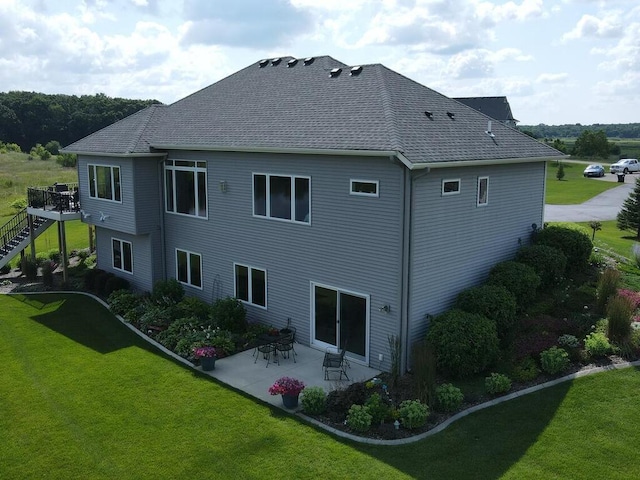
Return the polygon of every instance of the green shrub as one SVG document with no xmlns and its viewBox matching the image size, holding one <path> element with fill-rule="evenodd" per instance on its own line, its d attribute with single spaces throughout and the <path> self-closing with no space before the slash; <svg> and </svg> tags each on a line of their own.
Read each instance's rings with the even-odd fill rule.
<svg viewBox="0 0 640 480">
<path fill-rule="evenodd" d="M 564 275 L 566 268 L 567 258 L 563 252 L 557 248 L 546 245 L 533 245 L 523 247 L 516 253 L 516 261 L 532 267 L 541 279 L 541 288 L 548 289 L 558 285 Z"/>
<path fill-rule="evenodd" d="M 517 381 L 522 382 L 529 382 L 533 380 L 539 376 L 540 371 L 534 359 L 530 356 L 526 356 L 521 362 L 514 367 L 511 373 L 512 378 Z"/>
<path fill-rule="evenodd" d="M 505 261 L 497 264 L 492 268 L 489 274 L 488 283 L 494 285 L 499 285 L 505 288 L 515 296 L 518 306 L 524 306 L 529 304 L 535 298 L 537 289 L 540 284 L 540 278 L 532 267 L 513 261 Z"/>
<path fill-rule="evenodd" d="M 508 376 L 498 373 L 491 373 L 489 377 L 485 377 L 485 390 L 491 395 L 498 395 L 506 392 L 510 390 L 512 385 L 511 380 Z"/>
<path fill-rule="evenodd" d="M 109 279 L 110 279 L 116 276 L 111 272 L 103 271 L 97 275 L 94 282 L 94 292 L 100 295 L 105 294 L 105 288 Z"/>
<path fill-rule="evenodd" d="M 568 353 L 564 349 L 555 346 L 543 351 L 540 355 L 542 368 L 547 374 L 555 375 L 564 371 L 568 368 L 570 362 Z"/>
<path fill-rule="evenodd" d="M 613 268 L 606 268 L 600 275 L 598 280 L 596 294 L 598 312 L 603 313 L 605 312 L 608 301 L 612 296 L 616 295 L 621 278 L 621 275 L 619 271 Z"/>
<path fill-rule="evenodd" d="M 499 285 L 482 285 L 465 290 L 458 295 L 456 302 L 455 307 L 467 312 L 481 315 L 496 322 L 497 331 L 499 338 L 506 338 L 513 328 L 516 317 L 516 299 L 514 295 L 504 287 Z"/>
<path fill-rule="evenodd" d="M 364 405 L 367 409 L 372 418 L 371 423 L 375 425 L 381 424 L 390 414 L 390 409 L 388 405 L 383 400 L 379 393 L 373 393 L 367 400 Z"/>
<path fill-rule="evenodd" d="M 27 199 L 23 198 L 19 198 L 10 203 L 10 207 L 15 210 L 16 213 L 19 212 L 27 207 Z"/>
<path fill-rule="evenodd" d="M 124 316 L 131 310 L 134 310 L 140 302 L 140 297 L 126 289 L 112 291 L 108 298 L 107 302 L 112 312 L 117 315 Z"/>
<path fill-rule="evenodd" d="M 5 275 L 11 272 L 11 266 L 8 264 L 7 264 L 0 267 L 0 275 Z"/>
<path fill-rule="evenodd" d="M 436 388 L 437 405 L 440 410 L 446 412 L 452 412 L 458 410 L 462 404 L 464 396 L 461 390 L 450 383 L 445 383 Z"/>
<path fill-rule="evenodd" d="M 436 358 L 432 347 L 424 340 L 413 343 L 411 354 L 412 372 L 414 380 L 415 390 L 417 397 L 424 403 L 431 406 L 435 403 L 435 390 L 437 374 L 436 367 Z"/>
<path fill-rule="evenodd" d="M 117 276 L 113 275 L 108 278 L 105 284 L 104 290 L 104 294 L 108 296 L 112 293 L 119 290 L 128 290 L 130 286 L 129 281 L 124 278 Z"/>
<path fill-rule="evenodd" d="M 369 430 L 371 425 L 372 420 L 372 416 L 364 406 L 355 404 L 351 406 L 348 412 L 346 420 L 346 425 L 353 430 L 359 432 L 365 432 Z"/>
<path fill-rule="evenodd" d="M 498 354 L 498 339 L 495 322 L 483 316 L 456 309 L 453 309 L 434 318 L 429 328 L 426 339 L 435 352 L 437 367 L 444 373 L 457 378 L 469 376 L 484 370 L 494 362 Z"/>
<path fill-rule="evenodd" d="M 237 298 L 227 297 L 226 298 L 217 300 L 211 307 L 211 317 L 213 321 L 219 328 L 239 334 L 243 334 L 247 329 L 246 311 L 244 305 Z"/>
<path fill-rule="evenodd" d="M 211 305 L 196 297 L 185 297 L 177 304 L 178 314 L 181 317 L 195 317 L 208 323 L 210 317 Z"/>
<path fill-rule="evenodd" d="M 173 279 L 161 280 L 154 284 L 151 294 L 151 301 L 157 305 L 166 306 L 172 306 L 179 303 L 184 298 L 185 294 L 183 286 L 178 280 L 171 278 Z"/>
<path fill-rule="evenodd" d="M 91 268 L 86 271 L 84 275 L 84 285 L 86 289 L 90 291 L 94 291 L 95 284 L 96 278 L 104 272 L 104 270 L 97 268 Z"/>
<path fill-rule="evenodd" d="M 635 309 L 635 303 L 628 297 L 617 295 L 609 298 L 607 305 L 607 335 L 610 340 L 616 343 L 623 343 L 628 339 L 631 333 L 631 328 L 632 316 Z"/>
<path fill-rule="evenodd" d="M 63 153 L 65 154 L 61 154 L 57 155 L 56 162 L 63 167 L 76 167 L 77 161 L 77 155 L 75 154 Z"/>
<path fill-rule="evenodd" d="M 611 350 L 611 345 L 605 334 L 601 332 L 597 331 L 592 333 L 591 333 L 585 337 L 584 344 L 585 350 L 590 357 L 598 358 L 603 357 L 609 354 Z"/>
<path fill-rule="evenodd" d="M 312 387 L 308 387 L 303 390 L 301 399 L 301 403 L 305 412 L 311 415 L 319 415 L 325 412 L 326 408 L 326 398 L 327 396 L 325 390 L 321 387 L 316 386 Z"/>
<path fill-rule="evenodd" d="M 150 327 L 168 327 L 175 319 L 173 309 L 153 304 L 149 306 L 138 320 L 140 330 L 147 333 Z"/>
<path fill-rule="evenodd" d="M 38 267 L 38 261 L 29 256 L 25 256 L 22 260 L 21 267 L 21 271 L 26 277 L 29 281 L 34 281 L 37 279 Z"/>
<path fill-rule="evenodd" d="M 49 288 L 53 287 L 54 280 L 54 276 L 55 264 L 51 261 L 46 261 L 42 263 L 42 277 L 43 285 Z"/>
<path fill-rule="evenodd" d="M 231 355 L 235 353 L 236 347 L 234 339 L 232 332 L 226 330 L 216 329 L 210 337 L 205 341 L 210 345 L 215 347 L 224 355 Z"/>
<path fill-rule="evenodd" d="M 574 335 L 568 334 L 562 334 L 558 339 L 558 345 L 562 347 L 573 348 L 578 348 L 580 344 L 579 343 L 578 339 Z"/>
<path fill-rule="evenodd" d="M 585 269 L 588 265 L 593 245 L 587 234 L 578 230 L 557 226 L 549 226 L 537 232 L 535 239 L 535 243 L 539 245 L 545 245 L 556 248 L 562 251 L 567 259 L 567 271 L 580 271 Z"/>
<path fill-rule="evenodd" d="M 404 427 L 409 429 L 413 429 L 421 427 L 425 425 L 429 412 L 428 406 L 417 400 L 405 400 L 400 405 L 398 409 L 398 414 L 401 422 Z"/>
</svg>

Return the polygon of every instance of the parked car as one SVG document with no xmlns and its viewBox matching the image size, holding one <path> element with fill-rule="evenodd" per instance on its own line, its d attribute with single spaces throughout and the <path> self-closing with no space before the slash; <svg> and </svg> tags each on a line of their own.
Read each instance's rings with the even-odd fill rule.
<svg viewBox="0 0 640 480">
<path fill-rule="evenodd" d="M 586 167 L 583 173 L 584 177 L 603 177 L 605 174 L 605 170 L 603 166 L 599 164 L 591 164 Z"/>
<path fill-rule="evenodd" d="M 618 174 L 622 173 L 625 174 L 637 172 L 640 172 L 640 164 L 638 159 L 622 159 L 615 163 L 610 166 L 610 173 L 614 174 Z"/>
</svg>

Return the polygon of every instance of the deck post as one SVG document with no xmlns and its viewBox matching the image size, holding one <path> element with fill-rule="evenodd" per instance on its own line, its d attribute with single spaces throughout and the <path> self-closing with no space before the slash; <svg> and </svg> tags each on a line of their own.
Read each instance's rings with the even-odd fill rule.
<svg viewBox="0 0 640 480">
<path fill-rule="evenodd" d="M 68 278 L 67 266 L 68 262 L 68 257 L 66 241 L 65 222 L 63 221 L 58 221 L 59 243 L 62 263 L 63 267 L 63 283 L 67 284 Z"/>
<path fill-rule="evenodd" d="M 33 216 L 29 214 L 28 213 L 27 218 L 29 231 L 30 245 L 30 251 L 32 260 L 35 262 L 36 257 L 35 240 L 33 222 Z"/>
</svg>

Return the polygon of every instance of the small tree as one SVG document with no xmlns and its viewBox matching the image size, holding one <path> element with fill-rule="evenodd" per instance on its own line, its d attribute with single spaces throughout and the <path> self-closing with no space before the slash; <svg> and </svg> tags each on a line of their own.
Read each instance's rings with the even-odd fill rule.
<svg viewBox="0 0 640 480">
<path fill-rule="evenodd" d="M 617 216 L 617 228 L 621 230 L 626 230 L 634 232 L 637 238 L 640 238 L 640 179 L 636 179 L 636 184 L 633 191 L 629 195 L 629 197 L 625 200 L 621 209 Z"/>
<path fill-rule="evenodd" d="M 594 240 L 596 232 L 602 230 L 602 223 L 598 221 L 591 221 L 590 223 L 589 221 L 589 226 L 592 230 L 593 231 L 592 236 L 592 241 Z"/>
<path fill-rule="evenodd" d="M 558 168 L 557 170 L 556 177 L 558 180 L 562 180 L 565 176 L 564 167 L 562 163 L 560 163 Z"/>
</svg>

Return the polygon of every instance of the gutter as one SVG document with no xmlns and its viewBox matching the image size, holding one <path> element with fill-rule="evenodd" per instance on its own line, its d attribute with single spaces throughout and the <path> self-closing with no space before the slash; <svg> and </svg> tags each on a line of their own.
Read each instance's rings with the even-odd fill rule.
<svg viewBox="0 0 640 480">
<path fill-rule="evenodd" d="M 143 157 L 162 157 L 166 156 L 166 153 L 159 153 L 161 152 L 153 153 L 118 153 L 92 152 L 76 151 L 64 149 L 60 149 L 61 153 L 73 154 L 85 156 L 94 156 L 107 157 L 120 158 Z"/>
</svg>

